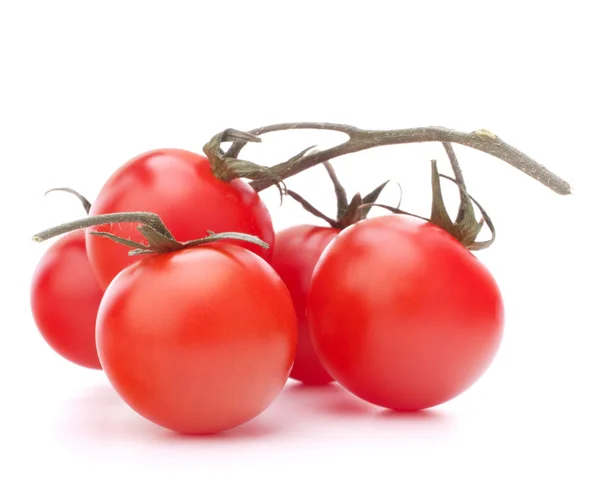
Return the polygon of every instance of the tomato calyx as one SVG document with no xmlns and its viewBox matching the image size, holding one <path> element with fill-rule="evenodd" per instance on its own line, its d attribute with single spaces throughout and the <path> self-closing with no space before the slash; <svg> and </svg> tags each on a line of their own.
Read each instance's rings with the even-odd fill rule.
<svg viewBox="0 0 600 498">
<path fill-rule="evenodd" d="M 495 227 L 490 217 L 480 204 L 470 195 L 466 187 L 465 180 L 456 155 L 452 146 L 449 142 L 444 142 L 443 145 L 448 157 L 454 174 L 454 178 L 439 173 L 436 160 L 431 160 L 432 205 L 430 221 L 444 229 L 457 239 L 469 250 L 480 250 L 491 246 L 496 237 Z M 459 188 L 460 202 L 455 219 L 451 219 L 445 204 L 441 188 L 441 177 L 454 183 Z M 489 239 L 482 241 L 476 241 L 484 225 L 486 224 L 491 234 Z M 481 217 L 477 219 L 475 212 L 474 205 L 479 209 Z"/>
<path fill-rule="evenodd" d="M 376 203 L 371 205 L 384 208 L 396 214 L 409 215 L 435 224 L 449 233 L 471 251 L 485 249 L 492 245 L 496 238 L 496 232 L 495 227 L 489 215 L 479 202 L 470 195 L 466 188 L 464 177 L 451 143 L 443 143 L 444 147 L 449 158 L 455 178 L 439 173 L 436 160 L 431 160 L 432 205 L 430 219 L 409 212 Z M 459 190 L 460 202 L 456 216 L 453 221 L 447 209 L 443 197 L 441 185 L 441 178 L 450 181 L 456 185 Z M 491 234 L 489 239 L 482 241 L 476 241 L 484 226 L 487 226 Z M 480 211 L 480 219 L 476 219 L 475 206 Z"/>
<path fill-rule="evenodd" d="M 255 244 L 266 249 L 270 246 L 258 237 L 247 234 L 236 232 L 226 232 L 216 233 L 211 231 L 203 238 L 182 242 L 176 240 L 159 216 L 153 213 L 145 212 L 130 212 L 126 213 L 116 213 L 99 215 L 73 221 L 45 230 L 34 235 L 32 239 L 38 243 L 66 233 L 86 228 L 115 223 L 140 223 L 136 228 L 146 240 L 148 244 L 144 244 L 117 236 L 107 232 L 96 231 L 90 232 L 92 235 L 104 237 L 131 248 L 128 255 L 133 256 L 144 254 L 161 254 L 180 250 L 190 247 L 226 240 L 238 240 Z"/>
<path fill-rule="evenodd" d="M 455 178 L 440 174 L 437 167 L 437 161 L 431 160 L 432 178 L 432 207 L 430 221 L 447 231 L 463 244 L 468 250 L 480 250 L 491 246 L 496 237 L 495 227 L 490 217 L 480 204 L 467 191 L 462 173 L 452 147 L 449 143 L 443 143 L 450 160 Z M 445 205 L 441 188 L 441 178 L 451 181 L 459 188 L 460 202 L 455 220 L 452 220 Z M 483 241 L 476 241 L 484 225 L 487 225 L 491 233 L 491 237 Z M 482 217 L 478 220 L 475 214 L 474 203 L 479 210 Z"/>
<path fill-rule="evenodd" d="M 228 142 L 262 142 L 259 136 L 233 129 L 227 129 L 213 136 L 210 141 L 203 146 L 203 150 L 211 165 L 212 171 L 215 177 L 224 181 L 230 181 L 236 178 L 245 177 L 250 179 L 256 176 L 258 172 L 264 172 L 266 168 L 252 162 L 227 158 L 221 147 L 222 144 Z"/>
<path fill-rule="evenodd" d="M 333 184 L 337 201 L 337 214 L 335 219 L 332 218 L 321 212 L 298 193 L 286 188 L 286 195 L 290 197 L 300 204 L 305 210 L 317 217 L 325 221 L 333 228 L 341 230 L 366 218 L 371 208 L 377 200 L 383 190 L 388 185 L 389 180 L 384 182 L 368 194 L 363 197 L 360 193 L 355 194 L 349 202 L 346 191 L 339 180 L 332 165 L 328 160 L 323 163 Z"/>
<path fill-rule="evenodd" d="M 268 167 L 262 166 L 250 161 L 238 159 L 237 157 L 231 157 L 220 147 L 224 143 L 230 142 L 233 144 L 246 144 L 249 142 L 262 142 L 261 138 L 253 134 L 230 128 L 217 134 L 208 142 L 203 147 L 203 151 L 208 159 L 210 164 L 213 175 L 220 180 L 228 182 L 238 178 L 246 178 L 252 180 L 267 180 L 270 185 L 275 185 L 279 191 L 281 203 L 285 194 L 286 188 L 282 180 Z M 300 153 L 303 154 L 313 147 L 309 147 L 304 151 Z"/>
<path fill-rule="evenodd" d="M 246 144 L 250 142 L 259 143 L 263 141 L 259 136 L 249 133 L 229 128 L 217 134 L 208 142 L 203 147 L 203 151 L 209 160 L 213 174 L 215 177 L 224 181 L 230 181 L 237 178 L 258 179 L 270 179 L 278 186 L 282 181 L 267 167 L 259 165 L 253 162 L 228 156 L 226 152 L 221 147 L 224 142 L 241 143 Z"/>
</svg>

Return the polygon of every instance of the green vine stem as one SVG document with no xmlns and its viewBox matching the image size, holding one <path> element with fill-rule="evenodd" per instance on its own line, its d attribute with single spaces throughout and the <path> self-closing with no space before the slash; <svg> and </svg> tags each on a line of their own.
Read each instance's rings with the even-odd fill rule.
<svg viewBox="0 0 600 498">
<path fill-rule="evenodd" d="M 35 234 L 32 239 L 37 242 L 42 242 L 57 236 L 81 229 L 116 223 L 139 223 L 140 225 L 136 227 L 147 241 L 147 245 L 134 241 L 116 236 L 108 232 L 91 232 L 91 234 L 104 237 L 116 242 L 132 248 L 129 254 L 132 256 L 153 253 L 164 253 L 179 250 L 188 247 L 201 245 L 213 242 L 233 239 L 255 244 L 267 249 L 269 245 L 257 237 L 237 232 L 227 232 L 217 233 L 209 231 L 207 236 L 203 238 L 182 242 L 176 240 L 157 214 L 146 212 L 128 212 L 126 213 L 117 213 L 92 216 L 59 225 Z"/>
<path fill-rule="evenodd" d="M 65 187 L 58 188 L 53 188 L 45 192 L 44 195 L 53 192 L 65 192 L 71 194 L 79 199 L 86 213 L 89 214 L 91 207 L 91 203 L 86 197 L 75 190 L 71 188 Z"/>
<path fill-rule="evenodd" d="M 33 240 L 37 242 L 42 242 L 57 236 L 65 234 L 80 229 L 109 224 L 120 223 L 142 223 L 153 228 L 157 231 L 168 237 L 173 239 L 172 235 L 168 230 L 159 216 L 153 213 L 143 212 L 128 212 L 124 213 L 116 213 L 101 215 L 80 219 L 62 224 L 45 230 L 38 233 L 33 236 Z"/>
<path fill-rule="evenodd" d="M 306 211 L 328 223 L 332 227 L 341 230 L 363 219 L 365 219 L 369 212 L 369 208 L 361 208 L 362 205 L 376 202 L 384 188 L 388 185 L 389 181 L 384 182 L 369 193 L 363 197 L 360 193 L 355 194 L 349 202 L 345 188 L 341 183 L 332 165 L 329 161 L 325 161 L 323 164 L 333 185 L 337 201 L 337 213 L 335 219 L 329 217 L 320 211 L 299 194 L 287 188 L 285 195 L 290 197 L 300 204 Z"/>
<path fill-rule="evenodd" d="M 254 177 L 251 184 L 255 190 L 259 192 L 273 185 L 273 176 L 282 181 L 309 168 L 340 156 L 381 146 L 425 142 L 455 143 L 478 150 L 498 158 L 538 181 L 560 195 L 567 195 L 571 193 L 571 186 L 564 180 L 530 157 L 507 143 L 490 131 L 482 130 L 467 133 L 441 127 L 422 127 L 394 130 L 367 130 L 348 125 L 332 123 L 308 122 L 284 123 L 261 127 L 244 133 L 257 137 L 264 134 L 278 131 L 307 129 L 337 131 L 348 135 L 348 140 L 336 146 L 310 154 L 305 151 L 288 160 L 275 165 L 269 168 L 269 177 L 259 178 Z M 228 151 L 219 158 L 220 161 L 230 162 L 233 168 L 227 168 L 231 175 L 235 173 L 231 170 L 241 169 L 244 162 L 236 158 L 249 140 L 237 140 L 231 138 L 232 144 Z M 232 138 L 236 133 L 221 133 Z"/>
</svg>

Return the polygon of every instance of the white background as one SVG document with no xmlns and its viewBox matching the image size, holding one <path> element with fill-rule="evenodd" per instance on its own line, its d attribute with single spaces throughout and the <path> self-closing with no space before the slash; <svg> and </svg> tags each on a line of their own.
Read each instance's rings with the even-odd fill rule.
<svg viewBox="0 0 600 498">
<path fill-rule="evenodd" d="M 599 496 L 598 362 L 598 198 L 599 34 L 593 2 L 349 2 L 319 1 L 108 2 L 12 1 L 0 3 L 0 198 L 3 221 L 0 356 L 0 497 L 40 496 L 58 492 L 63 496 L 278 496 L 545 496 L 552 490 L 563 496 Z M 560 197 L 503 162 L 475 151 L 457 148 L 470 189 L 494 217 L 500 235 L 495 245 L 478 255 L 498 279 L 505 298 L 507 318 L 504 343 L 492 367 L 473 388 L 455 400 L 421 415 L 395 415 L 370 407 L 334 386 L 318 390 L 302 389 L 292 383 L 263 415 L 239 429 L 209 438 L 181 438 L 155 427 L 134 414 L 112 391 L 101 372 L 81 370 L 53 354 L 37 333 L 30 315 L 28 297 L 31 274 L 46 245 L 35 245 L 30 236 L 39 229 L 82 216 L 78 203 L 67 195 L 42 196 L 47 188 L 69 185 L 93 198 L 109 174 L 126 160 L 148 149 L 167 146 L 199 150 L 211 136 L 226 127 L 247 129 L 279 121 L 332 121 L 380 129 L 438 125 L 469 131 L 486 127 L 573 183 L 575 195 Z M 429 160 L 435 158 L 448 167 L 439 143 L 372 150 L 334 161 L 349 191 L 370 189 L 388 177 L 403 183 L 405 208 L 427 215 Z M 263 144 L 246 148 L 245 157 L 270 165 L 314 143 L 324 148 L 342 136 L 291 132 L 267 137 Z M 330 186 L 317 168 L 288 182 L 329 213 L 333 207 Z M 288 200 L 280 209 L 275 191 L 264 192 L 277 228 L 312 219 Z M 392 203 L 397 192 L 389 188 L 384 199 Z"/>
</svg>

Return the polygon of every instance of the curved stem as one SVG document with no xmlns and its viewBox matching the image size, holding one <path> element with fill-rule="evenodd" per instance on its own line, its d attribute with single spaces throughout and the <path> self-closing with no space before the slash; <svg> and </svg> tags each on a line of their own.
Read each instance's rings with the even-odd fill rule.
<svg viewBox="0 0 600 498">
<path fill-rule="evenodd" d="M 349 135 L 362 132 L 359 128 L 347 125 L 333 123 L 301 122 L 296 123 L 282 123 L 265 126 L 251 130 L 247 133 L 257 136 L 264 134 L 273 132 L 300 129 L 310 129 L 334 131 L 340 132 Z M 226 157 L 237 157 L 239 153 L 246 144 L 244 141 L 235 141 L 226 154 Z"/>
<path fill-rule="evenodd" d="M 57 188 L 53 188 L 45 192 L 44 195 L 47 195 L 48 193 L 55 192 L 59 191 L 68 193 L 73 195 L 78 198 L 87 214 L 89 214 L 91 208 L 91 204 L 89 200 L 84 196 L 75 190 L 71 188 L 65 187 L 61 187 Z"/>
<path fill-rule="evenodd" d="M 37 242 L 42 242 L 54 237 L 80 229 L 102 225 L 116 223 L 142 223 L 150 226 L 165 236 L 173 239 L 173 237 L 164 224 L 159 216 L 153 213 L 145 212 L 130 212 L 128 213 L 119 213 L 107 214 L 84 218 L 56 226 L 38 233 L 33 236 L 33 240 Z"/>
<path fill-rule="evenodd" d="M 367 130 L 336 123 L 302 122 L 298 123 L 282 123 L 254 129 L 248 133 L 258 136 L 267 133 L 286 130 L 303 129 L 329 130 L 344 133 L 348 136 L 348 140 L 331 148 L 280 163 L 269 169 L 281 181 L 311 167 L 340 156 L 380 146 L 424 142 L 450 142 L 473 148 L 503 160 L 538 181 L 558 194 L 567 195 L 571 193 L 571 187 L 567 182 L 536 161 L 487 130 L 480 130 L 468 133 L 441 127 L 422 127 L 394 130 Z M 237 157 L 246 142 L 234 142 L 225 156 L 232 158 Z M 256 191 L 262 191 L 273 184 L 267 179 L 258 179 L 250 183 Z"/>
<path fill-rule="evenodd" d="M 473 225 L 476 221 L 473 206 L 468 191 L 467 192 L 464 176 L 457 157 L 451 143 L 444 141 L 443 146 L 449 159 L 456 183 L 459 188 L 460 203 L 455 222 L 457 224 Z"/>
<path fill-rule="evenodd" d="M 450 142 L 444 142 L 443 146 L 448 156 L 456 181 L 464 185 L 465 183 L 464 176 L 461 168 L 459 164 L 458 159 Z"/>
</svg>

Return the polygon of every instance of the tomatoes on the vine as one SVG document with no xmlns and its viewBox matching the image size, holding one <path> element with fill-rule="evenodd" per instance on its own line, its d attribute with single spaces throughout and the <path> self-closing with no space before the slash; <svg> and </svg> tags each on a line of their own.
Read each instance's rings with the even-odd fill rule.
<svg viewBox="0 0 600 498">
<path fill-rule="evenodd" d="M 179 149 L 159 149 L 142 154 L 126 163 L 111 176 L 102 188 L 90 212 L 91 216 L 110 213 L 138 211 L 152 212 L 160 216 L 169 228 L 176 239 L 183 241 L 198 239 L 207 235 L 207 231 L 222 232 L 234 231 L 256 236 L 271 246 L 274 238 L 274 234 L 270 214 L 258 195 L 247 183 L 237 178 L 228 182 L 215 178 L 207 157 Z M 120 271 L 136 259 L 128 256 L 128 248 L 99 237 L 87 233 L 87 251 L 93 269 L 101 285 L 104 289 Z M 136 229 L 136 224 L 127 223 L 116 225 L 95 227 L 95 229 L 140 242 L 144 239 Z M 244 242 L 231 241 L 253 251 L 269 261 L 271 250 Z"/>
<path fill-rule="evenodd" d="M 109 380 L 121 397 L 138 413 L 157 424 L 181 433 L 198 434 L 212 433 L 232 428 L 250 420 L 266 409 L 284 387 L 292 366 L 297 340 L 296 318 L 289 292 L 275 271 L 256 254 L 233 244 L 211 243 L 203 246 L 147 257 L 125 268 L 108 286 L 100 307 L 97 324 L 97 340 L 100 359 Z"/>
<path fill-rule="evenodd" d="M 433 224 L 402 215 L 388 215 L 362 221 L 344 230 L 328 246 L 315 268 L 308 298 L 308 319 L 311 338 L 318 356 L 328 372 L 342 385 L 356 395 L 374 404 L 400 411 L 410 411 L 428 408 L 450 400 L 471 386 L 487 370 L 499 347 L 503 331 L 504 313 L 500 291 L 493 277 L 477 258 L 447 232 Z"/>
<path fill-rule="evenodd" d="M 298 343 L 295 361 L 291 372 L 290 377 L 310 385 L 326 384 L 333 380 L 321 364 L 316 354 L 308 333 L 308 327 L 306 315 L 306 300 L 313 271 L 318 260 L 326 246 L 341 230 L 329 227 L 319 227 L 308 225 L 302 225 L 288 228 L 277 233 L 274 251 L 271 264 L 281 277 L 289 290 L 294 303 L 298 324 Z"/>
<path fill-rule="evenodd" d="M 80 366 L 95 369 L 101 368 L 96 348 L 95 335 L 95 325 L 98 309 L 103 293 L 94 275 L 86 254 L 85 233 L 80 230 L 66 235 L 50 246 L 41 259 L 33 275 L 30 298 L 33 317 L 41 334 L 46 341 L 59 355 Z"/>
</svg>

